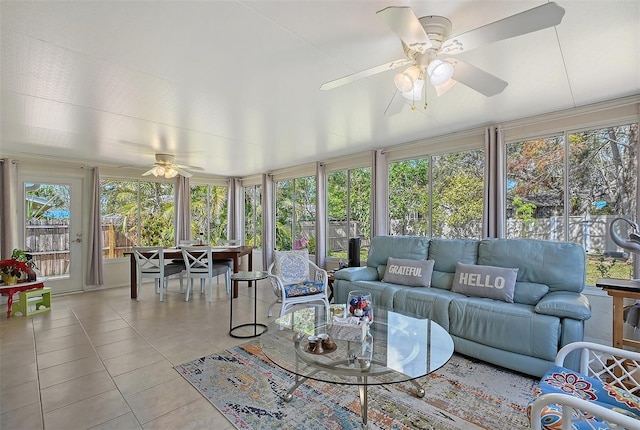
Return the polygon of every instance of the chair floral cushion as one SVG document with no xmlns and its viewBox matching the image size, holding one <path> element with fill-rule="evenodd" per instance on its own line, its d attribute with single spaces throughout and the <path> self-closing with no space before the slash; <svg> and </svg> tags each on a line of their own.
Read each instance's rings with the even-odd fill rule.
<svg viewBox="0 0 640 430">
<path fill-rule="evenodd" d="M 274 267 L 273 271 L 275 275 L 280 277 L 284 284 L 294 284 L 306 282 L 309 278 L 309 257 L 308 250 L 285 251 L 275 251 L 274 256 Z"/>
<path fill-rule="evenodd" d="M 306 280 L 305 282 L 301 283 L 296 283 L 285 285 L 284 286 L 286 297 L 294 297 L 311 295 L 321 293 L 323 290 L 324 283 L 310 280 Z"/>
<path fill-rule="evenodd" d="M 640 398 L 617 387 L 604 383 L 596 378 L 588 377 L 572 370 L 556 365 L 543 376 L 535 394 L 534 399 L 545 393 L 557 393 L 568 394 L 626 414 L 640 420 Z M 542 412 L 542 429 L 553 430 L 562 429 L 562 407 L 558 405 L 547 405 Z M 572 428 L 577 430 L 588 429 L 609 430 L 609 426 L 596 417 L 590 416 L 586 417 L 582 416 L 580 422 L 575 422 Z M 527 414 L 531 419 L 530 414 L 532 401 L 527 408 Z M 577 419 L 578 415 L 574 413 L 573 418 Z"/>
</svg>

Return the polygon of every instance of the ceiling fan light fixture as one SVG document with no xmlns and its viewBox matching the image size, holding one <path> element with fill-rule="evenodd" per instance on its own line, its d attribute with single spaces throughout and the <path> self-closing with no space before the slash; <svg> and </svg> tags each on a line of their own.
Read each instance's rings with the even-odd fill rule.
<svg viewBox="0 0 640 430">
<path fill-rule="evenodd" d="M 424 85 L 424 81 L 423 79 L 419 79 L 414 82 L 412 90 L 407 92 L 402 92 L 402 96 L 407 99 L 412 101 L 421 100 L 422 98 L 422 92 Z"/>
<path fill-rule="evenodd" d="M 430 78 L 431 85 L 437 86 L 441 85 L 447 82 L 452 77 L 453 73 L 453 65 L 448 62 L 439 60 L 432 60 L 427 69 L 427 73 Z"/>
<path fill-rule="evenodd" d="M 395 85 L 398 90 L 403 93 L 411 92 L 413 90 L 415 82 L 419 79 L 421 72 L 419 68 L 415 65 L 406 69 L 406 70 L 395 75 L 394 80 Z"/>
<path fill-rule="evenodd" d="M 170 167 L 171 168 L 166 169 L 165 172 L 165 178 L 173 178 L 177 176 L 178 175 L 178 171 Z"/>
</svg>

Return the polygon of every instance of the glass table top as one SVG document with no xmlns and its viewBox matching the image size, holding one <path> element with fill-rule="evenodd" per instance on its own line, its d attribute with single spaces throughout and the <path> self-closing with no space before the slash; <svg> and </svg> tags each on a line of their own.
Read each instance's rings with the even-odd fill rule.
<svg viewBox="0 0 640 430">
<path fill-rule="evenodd" d="M 333 315 L 342 317 L 345 305 L 331 305 L 331 316 L 327 319 L 323 306 L 311 306 L 293 311 L 270 323 L 268 331 L 259 338 L 263 352 L 270 360 L 283 369 L 301 377 L 332 383 L 352 385 L 375 385 L 408 381 L 427 375 L 444 365 L 452 356 L 454 349 L 452 337 L 440 326 L 431 320 L 399 312 L 375 308 L 374 319 L 364 330 L 365 342 L 362 342 L 362 326 L 345 331 L 333 321 Z M 319 353 L 313 351 L 308 336 L 328 336 L 333 341 L 325 344 L 330 346 Z"/>
</svg>

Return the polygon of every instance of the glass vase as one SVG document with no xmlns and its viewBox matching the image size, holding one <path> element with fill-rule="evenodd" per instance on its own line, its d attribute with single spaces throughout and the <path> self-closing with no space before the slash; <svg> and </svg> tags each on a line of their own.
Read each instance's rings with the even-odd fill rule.
<svg viewBox="0 0 640 430">
<path fill-rule="evenodd" d="M 373 302 L 371 293 L 364 291 L 352 291 L 348 293 L 348 298 L 346 306 L 347 317 L 356 317 L 363 321 L 370 323 L 373 319 Z"/>
</svg>

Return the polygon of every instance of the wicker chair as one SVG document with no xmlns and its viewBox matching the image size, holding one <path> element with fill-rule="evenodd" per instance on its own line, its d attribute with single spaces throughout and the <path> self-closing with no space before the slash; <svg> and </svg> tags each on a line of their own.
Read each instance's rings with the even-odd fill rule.
<svg viewBox="0 0 640 430">
<path fill-rule="evenodd" d="M 527 408 L 531 429 L 564 429 L 640 429 L 640 353 L 589 342 L 574 342 L 563 347 L 559 352 L 556 359 L 556 366 L 543 376 L 537 390 L 537 396 Z M 580 368 L 577 372 L 562 366 L 568 354 L 575 351 L 580 355 Z"/>
</svg>

